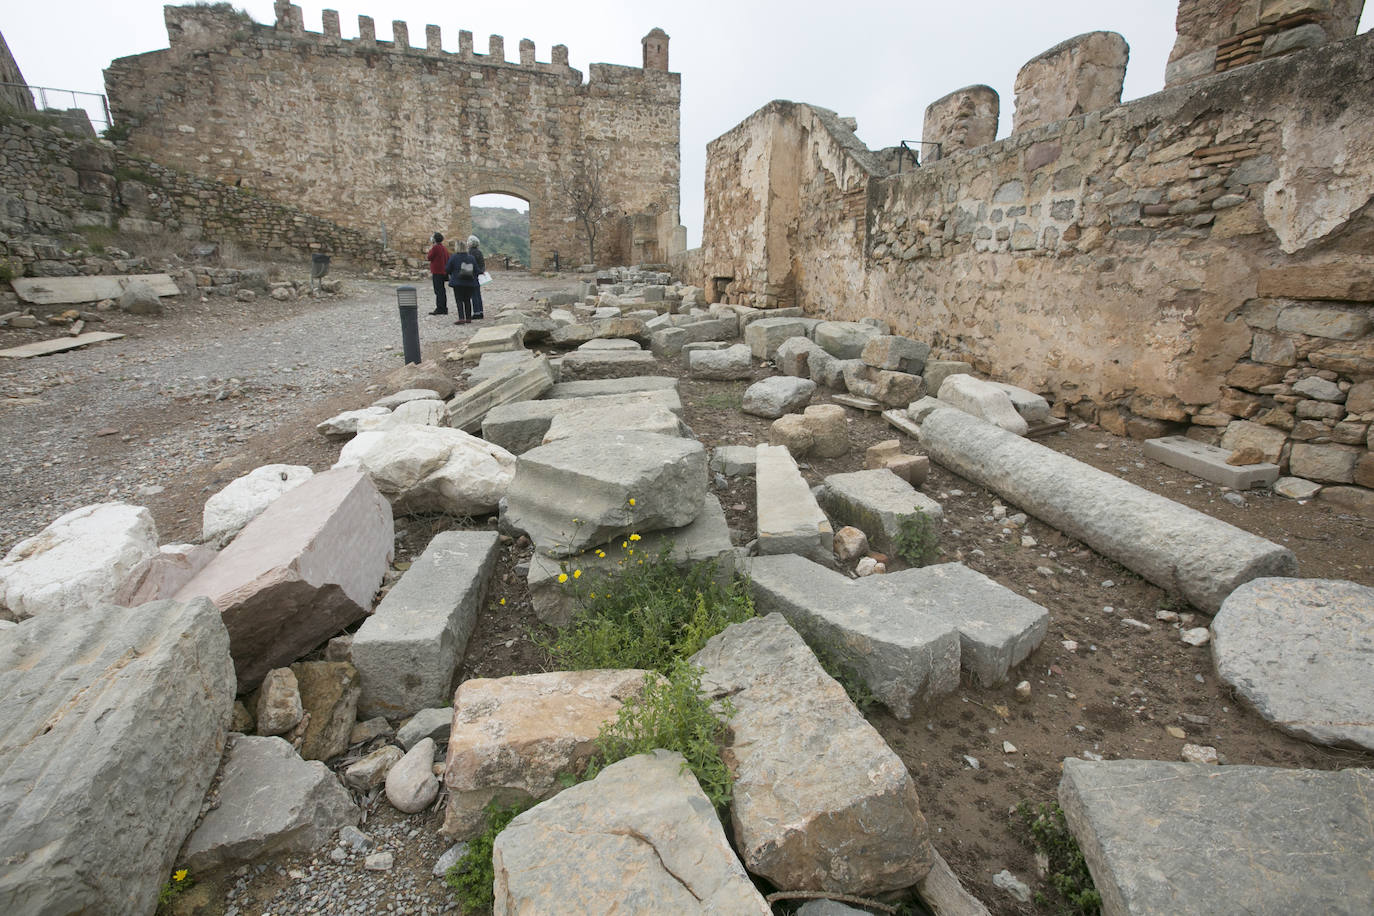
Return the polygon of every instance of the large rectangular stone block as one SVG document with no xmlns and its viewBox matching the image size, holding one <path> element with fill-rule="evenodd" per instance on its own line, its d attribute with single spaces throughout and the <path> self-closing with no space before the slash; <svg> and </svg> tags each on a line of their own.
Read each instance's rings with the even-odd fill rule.
<svg viewBox="0 0 1374 916">
<path fill-rule="evenodd" d="M 619 378 L 566 382 L 556 383 L 546 397 L 553 399 L 564 399 L 611 395 L 625 395 L 651 391 L 670 390 L 677 393 L 679 386 L 679 380 L 671 376 L 631 376 Z"/>
<path fill-rule="evenodd" d="M 193 827 L 220 760 L 231 715 L 235 685 L 227 632 L 217 610 L 208 600 L 156 601 L 132 609 L 105 604 L 87 611 L 37 617 L 0 632 L 0 780 L 0 909 L 6 914 L 151 913 L 183 840 Z"/>
<path fill-rule="evenodd" d="M 652 353 L 644 351 L 614 351 L 598 350 L 580 351 L 570 353 L 561 359 L 559 366 L 559 381 L 571 381 L 645 375 L 653 372 L 659 362 Z"/>
<path fill-rule="evenodd" d="M 756 485 L 758 548 L 760 555 L 790 553 L 828 557 L 833 549 L 833 528 L 821 509 L 787 448 L 761 444 L 756 447 Z"/>
<path fill-rule="evenodd" d="M 767 317 L 749 323 L 744 330 L 744 343 L 750 347 L 752 356 L 756 359 L 771 360 L 784 340 L 791 337 L 806 337 L 808 330 L 807 323 L 799 318 Z"/>
<path fill-rule="evenodd" d="M 914 783 L 902 762 L 848 699 L 843 687 L 826 674 L 810 649 L 780 615 L 774 614 L 733 625 L 714 637 L 691 660 L 703 668 L 702 687 L 709 695 L 729 696 L 735 708 L 725 755 L 735 780 L 731 817 L 737 846 L 748 869 L 781 887 L 872 896 L 913 885 L 930 872 L 934 855 Z"/>
<path fill-rule="evenodd" d="M 1265 463 L 1238 466 L 1227 464 L 1230 450 L 1207 445 L 1181 436 L 1146 440 L 1143 444 L 1144 455 L 1205 480 L 1238 490 L 1271 485 L 1279 477 L 1279 466 Z"/>
<path fill-rule="evenodd" d="M 555 416 L 567 411 L 575 411 L 597 407 L 631 407 L 635 405 L 660 406 L 680 415 L 683 406 L 675 387 L 638 391 L 626 394 L 601 394 L 588 397 L 575 396 L 509 403 L 492 408 L 482 420 L 482 437 L 517 456 L 542 444 Z"/>
<path fill-rule="evenodd" d="M 861 529 L 868 535 L 870 542 L 885 552 L 895 553 L 904 525 L 921 524 L 919 517 L 924 515 L 936 535 L 943 516 L 943 510 L 939 503 L 917 490 L 890 470 L 885 468 L 831 475 L 826 477 L 818 495 L 818 502 L 835 521 Z"/>
<path fill-rule="evenodd" d="M 520 362 L 497 375 L 480 382 L 473 387 L 454 396 L 446 405 L 447 425 L 475 435 L 481 427 L 483 419 L 492 409 L 503 404 L 540 398 L 553 387 L 553 371 L 546 357 L 541 356 Z"/>
<path fill-rule="evenodd" d="M 450 531 L 437 534 L 354 635 L 351 658 L 359 674 L 362 689 L 358 709 L 363 718 L 379 716 L 395 719 L 429 708 L 446 706 L 451 696 L 451 682 L 475 625 L 498 554 L 498 535 L 487 531 Z"/>
<path fill-rule="evenodd" d="M 286 666 L 367 614 L 394 552 L 394 530 L 391 506 L 366 474 L 354 468 L 339 468 L 319 474 L 282 495 L 243 529 L 233 542 L 174 596 L 179 600 L 208 596 L 220 610 L 229 634 L 240 693 L 253 688 L 270 669 Z"/>
</svg>

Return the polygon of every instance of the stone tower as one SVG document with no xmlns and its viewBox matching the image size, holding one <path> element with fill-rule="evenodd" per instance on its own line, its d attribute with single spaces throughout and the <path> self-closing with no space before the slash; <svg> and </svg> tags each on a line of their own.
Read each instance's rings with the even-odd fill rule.
<svg viewBox="0 0 1374 916">
<path fill-rule="evenodd" d="M 665 71 L 669 70 L 669 36 L 660 28 L 655 27 L 642 39 L 643 51 L 643 69 L 647 70 L 652 69 Z"/>
</svg>

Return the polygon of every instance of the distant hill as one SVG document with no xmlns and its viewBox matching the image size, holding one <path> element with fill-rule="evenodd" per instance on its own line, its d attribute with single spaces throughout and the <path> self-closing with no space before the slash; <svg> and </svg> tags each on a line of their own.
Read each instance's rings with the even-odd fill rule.
<svg viewBox="0 0 1374 916">
<path fill-rule="evenodd" d="M 506 254 L 526 266 L 530 264 L 529 221 L 528 210 L 524 212 L 509 208 L 475 207 L 470 208 L 474 232 L 480 239 L 482 251 L 489 260 Z"/>
</svg>

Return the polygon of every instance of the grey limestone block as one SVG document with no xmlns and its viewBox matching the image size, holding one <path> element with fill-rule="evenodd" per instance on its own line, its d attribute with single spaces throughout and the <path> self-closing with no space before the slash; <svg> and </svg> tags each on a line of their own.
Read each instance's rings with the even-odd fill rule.
<svg viewBox="0 0 1374 916">
<path fill-rule="evenodd" d="M 903 524 L 914 517 L 924 514 L 937 528 L 943 517 L 942 507 L 938 503 L 886 468 L 830 475 L 826 477 L 817 497 L 821 506 L 832 519 L 843 525 L 851 525 L 865 532 L 873 544 L 885 552 L 894 553 Z"/>
<path fill-rule="evenodd" d="M 361 679 L 360 714 L 365 718 L 381 715 L 393 719 L 450 704 L 452 679 L 474 629 L 498 555 L 498 534 L 492 531 L 450 531 L 438 533 L 354 635 L 351 657 Z"/>
</svg>

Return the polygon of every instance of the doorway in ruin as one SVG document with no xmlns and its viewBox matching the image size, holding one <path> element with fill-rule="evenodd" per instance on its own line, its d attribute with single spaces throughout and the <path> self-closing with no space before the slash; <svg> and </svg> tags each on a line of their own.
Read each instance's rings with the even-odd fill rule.
<svg viewBox="0 0 1374 916">
<path fill-rule="evenodd" d="M 472 196 L 469 201 L 470 225 L 469 234 L 478 236 L 489 270 L 504 270 L 508 264 L 511 269 L 531 267 L 533 254 L 531 248 L 531 206 L 527 199 L 513 194 L 497 191 L 485 191 Z"/>
</svg>

